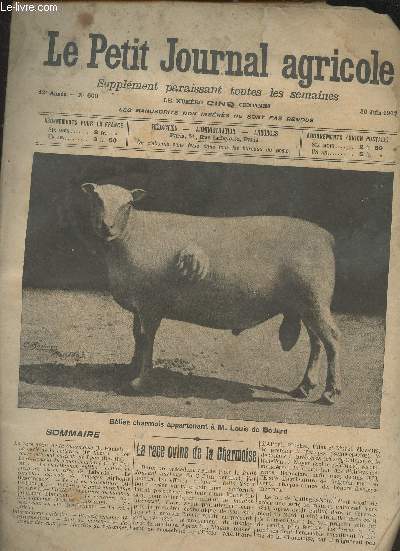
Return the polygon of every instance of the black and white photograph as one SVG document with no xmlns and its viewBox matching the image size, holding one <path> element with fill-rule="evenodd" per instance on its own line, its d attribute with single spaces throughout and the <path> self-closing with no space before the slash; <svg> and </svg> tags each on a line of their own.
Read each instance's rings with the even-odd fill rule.
<svg viewBox="0 0 400 551">
<path fill-rule="evenodd" d="M 18 405 L 22 408 L 81 411 L 375 428 L 379 428 L 384 361 L 385 325 L 392 203 L 393 173 L 386 172 L 226 163 L 36 153 L 33 159 L 24 264 L 19 396 Z"/>
</svg>

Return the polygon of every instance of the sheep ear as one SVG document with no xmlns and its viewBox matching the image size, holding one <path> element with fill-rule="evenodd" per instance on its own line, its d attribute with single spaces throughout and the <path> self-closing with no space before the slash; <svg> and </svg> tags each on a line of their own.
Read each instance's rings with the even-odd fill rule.
<svg viewBox="0 0 400 551">
<path fill-rule="evenodd" d="M 139 201 L 144 198 L 147 192 L 145 190 L 141 189 L 135 189 L 131 191 L 132 199 L 132 203 L 135 203 Z"/>
<path fill-rule="evenodd" d="M 96 186 L 96 184 L 92 183 L 85 183 L 81 185 L 81 190 L 88 194 L 90 194 L 94 193 Z"/>
</svg>

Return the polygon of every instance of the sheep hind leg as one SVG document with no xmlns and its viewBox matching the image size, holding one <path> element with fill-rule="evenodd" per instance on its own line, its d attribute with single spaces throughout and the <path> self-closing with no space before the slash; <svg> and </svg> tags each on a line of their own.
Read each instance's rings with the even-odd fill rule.
<svg viewBox="0 0 400 551">
<path fill-rule="evenodd" d="M 322 342 L 324 346 L 327 358 L 327 374 L 324 392 L 321 397 L 321 402 L 331 406 L 335 401 L 336 397 L 340 396 L 341 392 L 341 384 L 339 366 L 339 349 L 340 333 L 333 318 L 329 308 L 316 308 L 311 311 L 306 319 L 306 323 Z"/>
<path fill-rule="evenodd" d="M 310 391 L 318 384 L 320 368 L 321 346 L 321 342 L 319 338 L 306 326 L 310 342 L 310 354 L 308 364 L 302 381 L 299 386 L 290 393 L 294 397 L 300 399 L 308 398 Z"/>
<path fill-rule="evenodd" d="M 161 317 L 150 315 L 143 315 L 143 313 L 139 313 L 140 327 L 140 336 L 138 333 L 138 353 L 135 361 L 137 362 L 138 376 L 131 381 L 130 386 L 135 390 L 141 390 L 145 388 L 151 374 L 153 354 L 154 340 L 161 321 Z"/>
</svg>

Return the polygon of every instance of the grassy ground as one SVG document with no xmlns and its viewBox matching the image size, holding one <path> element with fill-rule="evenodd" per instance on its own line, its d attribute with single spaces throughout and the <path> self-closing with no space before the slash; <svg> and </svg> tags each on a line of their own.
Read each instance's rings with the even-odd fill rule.
<svg viewBox="0 0 400 551">
<path fill-rule="evenodd" d="M 194 417 L 217 418 L 365 427 L 379 427 L 384 345 L 384 322 L 382 318 L 365 316 L 337 315 L 336 319 L 343 335 L 341 367 L 343 388 L 342 398 L 332 407 L 317 403 L 322 391 L 327 362 L 323 359 L 320 383 L 307 401 L 295 401 L 288 393 L 301 381 L 307 362 L 309 351 L 308 337 L 303 329 L 296 347 L 288 354 L 281 350 L 278 338 L 279 317 L 235 337 L 228 331 L 219 331 L 164 319 L 156 338 L 154 379 L 151 389 L 144 395 L 129 395 L 126 384 L 129 377 L 127 366 L 133 354 L 133 344 L 130 314 L 122 310 L 109 296 L 82 292 L 37 290 L 24 290 L 19 399 L 19 407 Z"/>
</svg>

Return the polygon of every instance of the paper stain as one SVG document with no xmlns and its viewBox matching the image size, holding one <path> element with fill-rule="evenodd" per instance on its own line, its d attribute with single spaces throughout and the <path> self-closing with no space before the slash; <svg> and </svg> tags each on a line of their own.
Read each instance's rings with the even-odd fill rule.
<svg viewBox="0 0 400 551">
<path fill-rule="evenodd" d="M 28 460 L 37 462 L 42 461 L 45 459 L 45 452 L 44 447 L 40 444 L 35 444 L 28 448 L 26 456 Z"/>
<path fill-rule="evenodd" d="M 83 497 L 84 497 L 82 493 L 79 489 L 72 487 L 67 489 L 64 492 L 64 498 L 65 502 L 69 505 L 77 505 L 83 501 Z"/>
<path fill-rule="evenodd" d="M 82 27 L 86 27 L 90 26 L 93 22 L 94 18 L 92 14 L 87 12 L 83 12 L 78 15 L 78 20 L 80 24 Z"/>
</svg>

